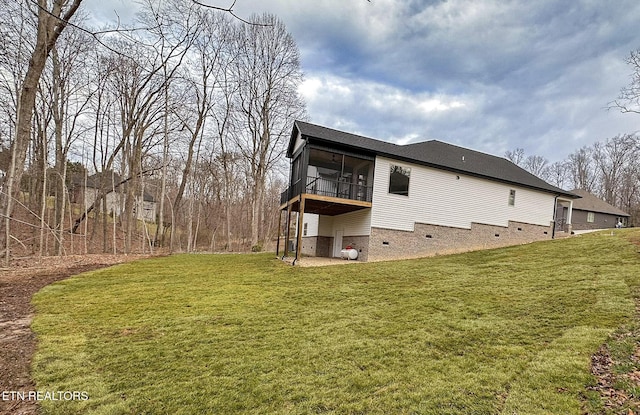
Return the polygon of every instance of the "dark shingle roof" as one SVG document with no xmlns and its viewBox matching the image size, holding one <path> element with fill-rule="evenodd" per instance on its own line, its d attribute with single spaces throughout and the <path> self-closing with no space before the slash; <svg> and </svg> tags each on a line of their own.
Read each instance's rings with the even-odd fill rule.
<svg viewBox="0 0 640 415">
<path fill-rule="evenodd" d="M 297 135 L 296 131 L 299 131 L 303 137 L 307 138 L 316 139 L 313 141 L 323 141 L 346 148 L 356 148 L 371 154 L 375 154 L 393 152 L 395 148 L 401 147 L 395 144 L 333 129 L 301 121 L 296 121 L 294 127 L 291 140 L 287 154 L 288 158 L 292 156 L 293 147 Z"/>
<path fill-rule="evenodd" d="M 587 211 L 603 213 L 619 216 L 629 217 L 629 214 L 616 207 L 611 205 L 603 200 L 583 189 L 575 189 L 570 192 L 582 197 L 580 199 L 573 202 L 573 209 Z"/>
<path fill-rule="evenodd" d="M 293 148 L 298 131 L 305 139 L 320 143 L 325 143 L 348 149 L 355 149 L 366 154 L 383 156 L 432 167 L 522 186 L 573 198 L 580 197 L 548 183 L 504 158 L 495 156 L 434 140 L 406 145 L 398 145 L 391 143 L 320 126 L 301 121 L 295 121 L 287 156 L 292 158 Z"/>
</svg>

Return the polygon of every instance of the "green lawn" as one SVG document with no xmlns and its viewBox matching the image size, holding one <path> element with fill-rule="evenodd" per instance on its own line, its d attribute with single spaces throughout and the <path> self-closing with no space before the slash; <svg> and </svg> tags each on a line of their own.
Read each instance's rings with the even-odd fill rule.
<svg viewBox="0 0 640 415">
<path fill-rule="evenodd" d="M 32 326 L 40 341 L 32 369 L 40 391 L 85 391 L 90 398 L 85 401 L 43 401 L 44 413 L 139 414 L 298 414 L 321 413 L 352 414 L 576 414 L 598 406 L 598 399 L 585 390 L 594 380 L 589 373 L 590 357 L 613 331 L 629 321 L 634 314 L 634 294 L 640 281 L 638 247 L 627 242 L 633 231 L 616 231 L 616 237 L 606 233 L 495 250 L 417 260 L 310 268 L 291 267 L 273 259 L 273 254 L 243 255 L 183 255 L 147 260 L 87 273 L 45 288 L 33 298 L 38 313 Z"/>
</svg>

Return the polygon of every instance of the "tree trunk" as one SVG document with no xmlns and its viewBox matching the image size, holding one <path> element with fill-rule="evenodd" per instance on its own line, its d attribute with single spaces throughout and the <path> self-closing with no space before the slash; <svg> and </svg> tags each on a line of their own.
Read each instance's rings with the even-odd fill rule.
<svg viewBox="0 0 640 415">
<path fill-rule="evenodd" d="M 0 209 L 5 215 L 4 231 L 5 262 L 8 266 L 10 258 L 10 218 L 13 212 L 14 198 L 18 195 L 31 132 L 31 125 L 37 89 L 48 55 L 62 32 L 66 27 L 69 20 L 74 15 L 83 0 L 74 0 L 63 15 L 62 10 L 68 0 L 54 0 L 52 9 L 48 10 L 48 0 L 38 0 L 38 20 L 35 47 L 32 53 L 22 86 L 20 90 L 16 115 L 16 129 L 14 141 L 11 147 L 11 160 L 6 179 L 6 194 L 0 195 Z"/>
<path fill-rule="evenodd" d="M 39 247 L 39 260 L 43 257 L 44 251 L 45 233 L 45 229 L 47 225 L 45 220 L 47 203 L 47 153 L 47 147 L 46 132 L 41 130 L 40 136 L 41 134 L 42 157 L 41 166 L 42 182 L 40 206 L 40 224 Z"/>
</svg>

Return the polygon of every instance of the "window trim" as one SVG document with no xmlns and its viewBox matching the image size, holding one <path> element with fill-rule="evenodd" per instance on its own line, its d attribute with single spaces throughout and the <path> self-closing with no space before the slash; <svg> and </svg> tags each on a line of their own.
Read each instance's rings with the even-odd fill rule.
<svg viewBox="0 0 640 415">
<path fill-rule="evenodd" d="M 511 206 L 515 206 L 516 190 L 514 189 L 510 189 L 508 201 L 508 205 Z"/>
<path fill-rule="evenodd" d="M 587 213 L 587 220 L 586 218 L 587 223 L 594 223 L 595 221 L 595 212 L 589 211 Z"/>
</svg>

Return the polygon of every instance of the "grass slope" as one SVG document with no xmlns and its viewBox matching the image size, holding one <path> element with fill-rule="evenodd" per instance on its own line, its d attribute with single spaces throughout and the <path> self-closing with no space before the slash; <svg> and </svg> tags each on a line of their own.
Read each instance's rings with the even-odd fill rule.
<svg viewBox="0 0 640 415">
<path fill-rule="evenodd" d="M 586 398 L 585 387 L 594 381 L 589 373 L 590 355 L 635 312 L 631 291 L 638 283 L 639 256 L 622 231 L 623 237 L 600 234 L 509 248 L 418 260 L 294 269 L 273 259 L 271 255 L 182 255 L 137 262 L 85 274 L 47 287 L 34 297 L 37 313 L 33 326 L 40 344 L 32 369 L 40 391 L 86 391 L 89 401 L 43 401 L 43 412 L 54 414 L 190 414 L 199 413 L 296 414 L 319 413 L 356 414 L 491 414 L 582 413 Z"/>
</svg>

